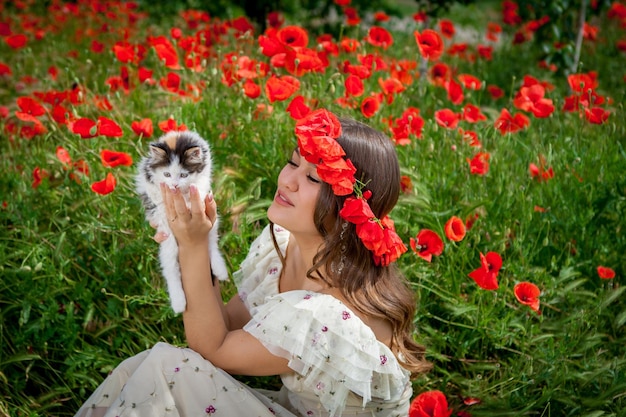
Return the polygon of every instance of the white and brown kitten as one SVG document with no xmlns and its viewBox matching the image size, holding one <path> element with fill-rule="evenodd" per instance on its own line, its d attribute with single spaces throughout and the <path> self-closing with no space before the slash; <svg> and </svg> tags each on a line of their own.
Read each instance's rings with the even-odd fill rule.
<svg viewBox="0 0 626 417">
<path fill-rule="evenodd" d="M 162 272 L 167 283 L 172 309 L 177 313 L 184 312 L 186 305 L 186 299 L 182 284 L 178 255 L 178 245 L 169 227 L 165 212 L 165 208 L 160 188 L 162 182 L 171 189 L 178 188 L 189 205 L 189 188 L 192 183 L 196 185 L 203 201 L 206 195 L 211 192 L 212 178 L 212 164 L 211 151 L 207 142 L 197 133 L 189 131 L 173 131 L 167 133 L 150 145 L 150 153 L 139 162 L 136 178 L 136 190 L 143 202 L 147 220 L 161 232 L 168 233 L 168 238 L 160 244 L 159 255 Z M 212 274 L 220 280 L 228 280 L 228 271 L 224 260 L 218 248 L 218 218 L 209 234 L 209 250 Z"/>
</svg>

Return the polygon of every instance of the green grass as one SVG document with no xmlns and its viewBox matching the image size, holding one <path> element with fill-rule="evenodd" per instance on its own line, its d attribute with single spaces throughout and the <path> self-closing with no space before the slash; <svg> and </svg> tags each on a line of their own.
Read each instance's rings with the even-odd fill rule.
<svg viewBox="0 0 626 417">
<path fill-rule="evenodd" d="M 505 90 L 505 97 L 494 101 L 485 90 L 465 91 L 465 102 L 479 105 L 489 120 L 472 125 L 461 121 L 461 128 L 477 131 L 484 151 L 491 155 L 489 172 L 484 176 L 471 175 L 466 160 L 476 153 L 456 132 L 436 125 L 433 112 L 443 108 L 462 109 L 447 100 L 445 91 L 421 76 L 368 120 L 358 110 L 340 108 L 334 101 L 344 94 L 342 62 L 357 63 L 357 54 L 342 52 L 324 72 L 302 75 L 299 93 L 340 114 L 352 116 L 387 132 L 386 119 L 399 117 L 408 106 L 418 107 L 425 122 L 422 138 L 397 148 L 403 173 L 412 179 L 412 192 L 403 195 L 392 216 L 405 243 L 426 227 L 444 238 L 445 250 L 429 264 L 409 251 L 398 262 L 418 294 L 417 339 L 426 346 L 435 370 L 415 381 L 415 393 L 435 388 L 444 392 L 455 411 L 467 410 L 473 416 L 624 416 L 626 408 L 626 306 L 623 283 L 626 270 L 624 218 L 626 211 L 626 118 L 624 114 L 624 52 L 616 54 L 615 41 L 625 37 L 616 20 L 601 19 L 599 41 L 584 43 L 581 72 L 598 71 L 598 93 L 612 99 L 602 106 L 612 112 L 605 124 L 591 124 L 577 114 L 561 112 L 564 98 L 570 94 L 565 76 L 538 68 L 541 53 L 532 42 L 514 46 L 506 33 L 492 60 L 470 61 L 444 54 L 442 60 L 458 73 L 470 73 Z M 183 86 L 202 83 L 200 97 L 195 101 L 166 91 L 159 85 L 138 85 L 134 65 L 128 64 L 135 86 L 128 92 L 110 91 L 105 80 L 119 74 L 122 66 L 110 49 L 122 36 L 122 26 L 81 5 L 65 22 L 56 11 L 39 16 L 36 25 L 46 36 L 40 41 L 19 22 L 31 22 L 31 11 L 6 6 L 1 15 L 15 33 L 28 32 L 28 46 L 13 50 L 0 41 L 0 62 L 8 65 L 13 73 L 0 77 L 0 102 L 9 114 L 0 120 L 0 249 L 0 416 L 63 416 L 72 414 L 117 362 L 161 341 L 184 345 L 182 321 L 170 311 L 156 256 L 158 249 L 133 189 L 134 167 L 104 168 L 98 155 L 103 148 L 126 152 L 138 161 L 150 139 L 135 136 L 130 123 L 148 117 L 155 123 L 171 117 L 206 136 L 214 149 L 216 199 L 222 216 L 221 247 L 233 272 L 244 258 L 248 246 L 267 222 L 264 214 L 275 189 L 276 176 L 294 145 L 293 121 L 285 111 L 288 101 L 269 103 L 265 94 L 252 101 L 236 86 L 228 87 L 221 82 L 221 59 L 230 51 L 269 63 L 260 53 L 255 36 L 221 35 L 202 71 L 178 70 Z M 26 140 L 13 127 L 26 125 L 15 117 L 17 98 L 41 92 L 66 91 L 77 85 L 84 89 L 84 103 L 64 106 L 77 117 L 107 116 L 122 126 L 124 137 L 83 139 L 47 116 L 40 117 L 48 132 Z M 533 118 L 528 129 L 503 136 L 493 127 L 502 107 L 516 113 L 511 100 L 527 74 L 556 86 L 548 94 L 557 109 L 548 119 Z M 153 49 L 147 45 L 147 34 L 170 36 L 170 27 L 143 17 L 127 25 L 129 41 L 147 46 L 144 66 L 154 71 L 156 81 L 171 71 L 160 64 Z M 498 252 L 503 260 L 498 291 L 483 291 L 466 275 L 480 265 L 479 253 Z M 412 31 L 418 26 L 394 33 L 394 45 L 386 52 L 363 42 L 358 52 L 420 61 Z M 541 289 L 541 316 L 517 302 L 513 293 L 515 283 L 530 280 Z M 445 239 L 443 226 L 453 214 L 463 218 L 480 215 L 461 243 Z M 55 156 L 58 145 L 66 148 L 73 161 L 85 159 L 91 173 L 78 184 Z M 529 177 L 528 164 L 537 163 L 540 154 L 554 170 L 554 178 L 541 183 Z M 110 172 L 117 177 L 117 189 L 105 196 L 94 193 L 89 186 Z M 378 78 L 389 78 L 388 71 L 378 71 L 365 81 L 366 93 L 379 92 Z M 31 187 L 34 167 L 45 168 L 51 175 L 37 188 Z M 601 280 L 595 271 L 600 264 L 616 271 L 614 280 Z M 342 32 L 355 39 L 364 39 L 366 28 L 349 27 Z M 100 111 L 93 102 L 96 97 L 107 97 L 114 109 Z M 252 386 L 275 385 L 274 378 L 245 378 Z M 256 117 L 258 103 L 274 106 L 268 117 Z M 105 44 L 102 54 L 90 50 L 92 38 Z M 467 14 L 455 6 L 452 13 L 469 25 Z M 191 36 L 182 19 L 174 16 L 171 21 Z M 481 404 L 466 407 L 463 398 L 480 398 Z M 56 81 L 47 74 L 50 65 L 60 70 Z M 235 293 L 232 283 L 224 288 L 225 298 Z M 116 6 L 110 12 L 126 17 Z M 474 5 L 467 12 L 480 13 Z"/>
</svg>

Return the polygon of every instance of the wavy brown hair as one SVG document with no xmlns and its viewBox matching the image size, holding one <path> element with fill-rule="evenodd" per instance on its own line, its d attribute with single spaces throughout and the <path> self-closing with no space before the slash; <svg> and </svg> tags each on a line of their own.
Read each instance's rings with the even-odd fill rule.
<svg viewBox="0 0 626 417">
<path fill-rule="evenodd" d="M 332 287 L 338 288 L 347 301 L 358 311 L 368 316 L 387 320 L 392 326 L 391 348 L 400 362 L 413 376 L 429 371 L 432 365 L 425 360 L 425 348 L 415 342 L 413 321 L 416 311 L 414 294 L 405 278 L 395 264 L 384 267 L 375 264 L 372 254 L 363 244 L 357 235 L 354 224 L 342 221 L 338 214 L 347 196 L 336 196 L 329 184 L 323 183 L 314 214 L 314 222 L 325 242 L 313 260 L 314 264 L 307 274 L 311 279 L 321 279 Z M 382 218 L 390 212 L 397 203 L 400 192 L 400 170 L 394 144 L 386 135 L 364 124 L 351 119 L 341 118 L 342 134 L 337 140 L 357 170 L 354 176 L 366 185 L 365 189 L 372 191 L 372 196 L 368 202 L 377 218 Z M 347 226 L 343 238 L 341 231 Z"/>
</svg>

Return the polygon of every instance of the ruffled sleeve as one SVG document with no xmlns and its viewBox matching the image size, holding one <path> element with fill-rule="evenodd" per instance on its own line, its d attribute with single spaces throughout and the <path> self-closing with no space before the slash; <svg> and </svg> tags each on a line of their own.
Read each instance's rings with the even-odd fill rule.
<svg viewBox="0 0 626 417">
<path fill-rule="evenodd" d="M 272 241 L 270 230 L 271 225 L 267 225 L 251 245 L 248 255 L 241 264 L 240 269 L 233 274 L 234 281 L 238 289 L 238 294 L 251 314 L 253 314 L 256 307 L 264 303 L 265 297 L 278 294 L 278 285 L 280 274 L 282 270 L 282 264 Z M 274 232 L 279 248 L 284 256 L 289 239 L 289 232 L 278 225 L 274 225 Z"/>
<path fill-rule="evenodd" d="M 342 302 L 331 295 L 302 291 L 289 291 L 269 298 L 256 312 L 244 329 L 261 341 L 271 353 L 289 359 L 289 367 L 297 373 L 294 379 L 299 386 L 289 388 L 314 393 L 331 416 L 341 415 L 350 391 L 363 398 L 363 407 L 373 398 L 379 401 L 397 401 L 402 395 L 409 380 L 409 373 L 402 368 L 389 348 L 377 340 L 372 330 L 367 326 Z"/>
</svg>

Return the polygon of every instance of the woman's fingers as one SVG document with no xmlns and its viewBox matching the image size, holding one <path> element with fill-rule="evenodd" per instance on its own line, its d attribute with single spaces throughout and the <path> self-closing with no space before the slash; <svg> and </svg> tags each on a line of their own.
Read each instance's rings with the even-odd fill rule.
<svg viewBox="0 0 626 417">
<path fill-rule="evenodd" d="M 190 187 L 190 200 L 191 214 L 192 218 L 196 218 L 200 219 L 204 215 L 205 209 L 205 205 L 201 198 L 196 185 L 192 184 Z"/>
</svg>

